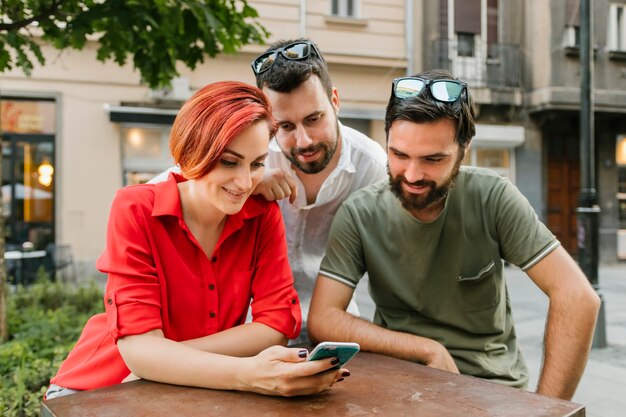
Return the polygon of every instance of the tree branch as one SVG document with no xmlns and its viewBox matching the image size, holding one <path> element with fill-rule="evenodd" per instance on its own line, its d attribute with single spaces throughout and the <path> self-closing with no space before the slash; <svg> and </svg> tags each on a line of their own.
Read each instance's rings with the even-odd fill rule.
<svg viewBox="0 0 626 417">
<path fill-rule="evenodd" d="M 59 11 L 59 7 L 61 6 L 62 0 L 53 0 L 49 7 L 38 14 L 30 18 L 10 23 L 0 23 L 0 32 L 7 32 L 11 31 L 18 30 L 27 26 L 36 21 L 49 20 L 51 15 L 56 15 Z"/>
</svg>

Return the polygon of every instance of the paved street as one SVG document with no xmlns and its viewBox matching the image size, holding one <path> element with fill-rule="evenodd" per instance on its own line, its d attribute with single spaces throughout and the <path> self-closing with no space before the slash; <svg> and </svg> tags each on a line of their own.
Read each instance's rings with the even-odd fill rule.
<svg viewBox="0 0 626 417">
<path fill-rule="evenodd" d="M 602 267 L 599 272 L 599 282 L 605 302 L 607 340 L 609 345 L 607 348 L 592 350 L 585 374 L 573 401 L 586 405 L 588 417 L 623 417 L 626 413 L 626 263 L 615 266 Z M 527 360 L 530 373 L 530 387 L 534 387 L 538 379 L 542 356 L 542 340 L 547 308 L 547 298 L 524 273 L 510 266 L 506 271 L 514 317 L 522 351 Z M 372 318 L 374 310 L 373 304 L 367 294 L 367 282 L 361 282 L 357 289 L 357 302 L 364 317 Z"/>
</svg>

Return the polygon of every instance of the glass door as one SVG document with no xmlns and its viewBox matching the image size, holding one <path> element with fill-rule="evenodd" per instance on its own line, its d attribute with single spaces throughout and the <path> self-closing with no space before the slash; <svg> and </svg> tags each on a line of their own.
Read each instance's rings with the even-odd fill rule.
<svg viewBox="0 0 626 417">
<path fill-rule="evenodd" d="M 44 249 L 56 240 L 54 226 L 55 222 L 54 203 L 55 190 L 54 171 L 54 135 L 4 134 L 2 144 L 2 197 L 4 224 L 4 232 L 8 251 L 12 248 L 27 247 L 31 249 Z"/>
</svg>

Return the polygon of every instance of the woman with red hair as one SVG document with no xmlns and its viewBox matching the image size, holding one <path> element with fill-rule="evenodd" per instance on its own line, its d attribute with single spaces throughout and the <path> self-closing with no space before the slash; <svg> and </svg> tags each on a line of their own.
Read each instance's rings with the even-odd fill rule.
<svg viewBox="0 0 626 417">
<path fill-rule="evenodd" d="M 104 298 L 106 312 L 93 317 L 88 321 L 78 342 L 52 380 L 47 393 L 48 399 L 80 391 L 117 384 L 137 377 L 166 383 L 218 389 L 244 390 L 273 395 L 301 395 L 324 391 L 348 373 L 345 369 L 331 369 L 337 364 L 329 360 L 306 362 L 307 350 L 282 347 L 299 333 L 301 320 L 299 303 L 287 258 L 284 227 L 278 205 L 251 194 L 262 177 L 270 139 L 276 128 L 269 101 L 260 89 L 238 82 L 219 82 L 203 87 L 182 107 L 173 125 L 170 138 L 170 150 L 183 175 L 171 173 L 166 182 L 131 186 L 119 190 L 112 204 L 108 225 L 106 250 L 97 262 L 98 269 L 109 275 Z M 252 322 L 245 323 L 249 305 L 252 310 Z"/>
</svg>

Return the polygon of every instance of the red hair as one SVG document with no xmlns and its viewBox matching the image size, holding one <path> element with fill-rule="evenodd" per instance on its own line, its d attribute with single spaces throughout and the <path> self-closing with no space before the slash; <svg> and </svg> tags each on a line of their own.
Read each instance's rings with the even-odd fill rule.
<svg viewBox="0 0 626 417">
<path fill-rule="evenodd" d="M 176 163 L 180 166 L 182 174 L 189 179 L 202 177 L 212 170 L 223 154 L 229 143 L 246 129 L 258 122 L 263 121 L 268 123 L 271 138 L 276 131 L 277 126 L 271 112 L 271 105 L 266 95 L 258 88 L 241 82 L 231 81 L 211 83 L 198 91 L 183 105 L 172 126 L 169 144 L 171 153 Z"/>
</svg>

